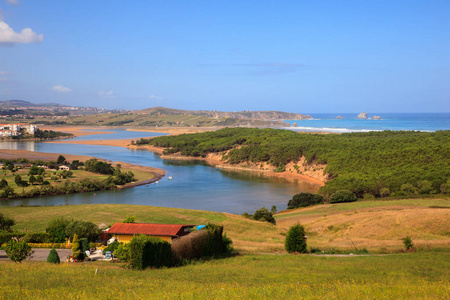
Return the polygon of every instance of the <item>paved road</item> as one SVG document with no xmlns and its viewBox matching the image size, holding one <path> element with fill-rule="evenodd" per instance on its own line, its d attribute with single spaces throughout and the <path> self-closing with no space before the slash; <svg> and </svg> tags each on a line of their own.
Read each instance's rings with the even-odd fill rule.
<svg viewBox="0 0 450 300">
<path fill-rule="evenodd" d="M 46 261 L 51 249 L 43 249 L 35 248 L 33 254 L 31 258 L 28 258 L 28 260 L 37 261 Z M 71 249 L 56 249 L 61 261 L 61 262 L 65 262 L 70 254 L 71 253 Z M 6 254 L 4 250 L 0 250 L 0 259 L 9 259 Z"/>
</svg>

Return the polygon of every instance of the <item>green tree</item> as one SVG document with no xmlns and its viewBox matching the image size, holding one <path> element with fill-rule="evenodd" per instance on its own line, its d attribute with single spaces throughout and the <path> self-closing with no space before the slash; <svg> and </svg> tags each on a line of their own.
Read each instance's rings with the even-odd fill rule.
<svg viewBox="0 0 450 300">
<path fill-rule="evenodd" d="M 123 223 L 135 223 L 135 216 L 127 216 L 127 217 L 126 219 L 121 222 Z"/>
<path fill-rule="evenodd" d="M 285 243 L 285 249 L 286 249 L 288 253 L 298 252 L 299 253 L 306 253 L 307 251 L 307 246 L 305 232 L 303 225 L 297 224 L 290 228 L 286 236 Z"/>
<path fill-rule="evenodd" d="M 446 183 L 445 181 L 440 187 L 440 191 L 444 194 L 450 193 L 450 179 L 448 179 Z"/>
<path fill-rule="evenodd" d="M 79 220 L 72 220 L 67 226 L 65 231 L 67 236 L 72 236 L 76 234 L 79 238 L 86 238 L 90 241 L 94 241 L 98 239 L 101 230 L 100 230 L 98 226 L 91 222 Z"/>
<path fill-rule="evenodd" d="M 54 248 L 52 248 L 47 258 L 47 262 L 57 264 L 61 263 L 60 262 L 60 258 L 57 252 Z"/>
<path fill-rule="evenodd" d="M 49 222 L 47 226 L 46 231 L 50 236 L 51 240 L 51 242 L 56 243 L 64 243 L 70 235 L 66 235 L 66 228 L 71 222 L 71 220 L 69 220 L 62 218 L 58 218 Z"/>
<path fill-rule="evenodd" d="M 0 197 L 3 198 L 14 198 L 16 195 L 15 191 L 12 187 L 8 186 L 4 188 L 3 191 L 0 191 Z"/>
<path fill-rule="evenodd" d="M 389 188 L 381 188 L 380 191 L 380 196 L 383 197 L 388 197 L 390 195 L 390 191 Z"/>
<path fill-rule="evenodd" d="M 416 193 L 416 189 L 413 185 L 409 183 L 404 183 L 406 184 L 402 184 L 400 188 L 401 191 L 405 192 L 408 196 L 412 195 Z"/>
<path fill-rule="evenodd" d="M 72 242 L 72 247 L 71 247 L 73 258 L 79 260 L 83 260 L 84 258 L 84 252 L 82 252 L 77 234 L 74 234 Z"/>
<path fill-rule="evenodd" d="M 20 175 L 16 175 L 15 178 L 15 182 L 17 186 L 21 186 L 22 179 Z"/>
<path fill-rule="evenodd" d="M 305 207 L 318 204 L 325 202 L 324 201 L 323 197 L 319 195 L 310 193 L 301 193 L 294 195 L 292 199 L 288 201 L 288 209 L 294 209 L 300 207 Z"/>
<path fill-rule="evenodd" d="M 22 192 L 24 192 L 24 188 L 28 186 L 28 183 L 25 181 L 23 181 L 20 175 L 16 175 L 15 178 L 15 182 L 17 185 L 18 186 L 23 188 Z"/>
<path fill-rule="evenodd" d="M 339 190 L 331 195 L 329 200 L 331 204 L 332 203 L 351 202 L 353 202 L 357 200 L 357 199 L 356 195 L 350 191 L 348 190 Z"/>
<path fill-rule="evenodd" d="M 29 182 L 32 186 L 36 181 L 36 177 L 33 175 L 32 174 L 29 178 Z"/>
<path fill-rule="evenodd" d="M 430 181 L 426 180 L 421 180 L 417 182 L 418 190 L 420 194 L 430 194 L 433 190 L 432 184 Z"/>
<path fill-rule="evenodd" d="M 4 216 L 3 213 L 0 213 L 0 231 L 5 231 L 12 232 L 11 227 L 15 225 L 15 223 L 14 219 Z"/>
<path fill-rule="evenodd" d="M 58 164 L 66 164 L 67 162 L 65 157 L 61 155 L 59 155 L 56 162 Z"/>
<path fill-rule="evenodd" d="M 10 240 L 6 245 L 4 248 L 7 255 L 12 261 L 21 263 L 20 262 L 22 261 L 26 258 L 30 256 L 33 252 L 30 246 L 24 241 L 19 242 L 15 240 Z"/>
<path fill-rule="evenodd" d="M 35 166 L 32 166 L 29 170 L 29 175 L 38 175 L 39 167 Z"/>
<path fill-rule="evenodd" d="M 36 181 L 40 184 L 42 184 L 44 181 L 44 177 L 42 175 L 38 175 L 40 176 L 37 176 Z"/>
<path fill-rule="evenodd" d="M 0 189 L 2 189 L 8 186 L 8 182 L 3 178 L 0 182 Z"/>
<path fill-rule="evenodd" d="M 277 208 L 274 204 L 271 208 L 271 211 L 269 211 L 273 214 L 275 214 L 277 212 Z"/>
</svg>

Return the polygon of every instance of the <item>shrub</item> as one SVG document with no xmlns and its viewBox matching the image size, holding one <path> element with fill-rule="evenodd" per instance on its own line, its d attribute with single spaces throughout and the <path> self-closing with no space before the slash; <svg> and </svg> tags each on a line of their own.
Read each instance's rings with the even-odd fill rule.
<svg viewBox="0 0 450 300">
<path fill-rule="evenodd" d="M 52 263 L 58 264 L 60 263 L 60 259 L 58 254 L 56 250 L 53 248 L 52 248 L 47 258 L 47 262 Z"/>
<path fill-rule="evenodd" d="M 4 249 L 7 255 L 12 261 L 16 262 L 20 262 L 31 255 L 33 252 L 31 248 L 28 244 L 23 241 L 19 242 L 15 240 L 11 240 L 5 245 Z"/>
<path fill-rule="evenodd" d="M 111 251 L 111 253 L 115 253 L 116 249 L 118 248 L 120 243 L 117 240 L 111 243 L 104 249 L 103 250 L 103 255 L 107 254 L 106 253 L 106 251 Z"/>
<path fill-rule="evenodd" d="M 276 222 L 273 216 L 272 212 L 268 211 L 265 207 L 259 208 L 261 209 L 256 210 L 252 217 L 255 220 L 262 221 L 266 221 L 271 223 L 276 224 Z"/>
<path fill-rule="evenodd" d="M 370 193 L 366 193 L 363 195 L 363 199 L 368 200 L 374 199 L 375 198 L 374 195 L 373 195 Z"/>
<path fill-rule="evenodd" d="M 299 253 L 306 253 L 307 251 L 307 246 L 304 228 L 301 224 L 296 224 L 290 228 L 286 236 L 285 243 L 285 249 L 286 249 L 288 253 L 298 252 Z"/>
<path fill-rule="evenodd" d="M 305 207 L 322 203 L 324 202 L 324 200 L 322 196 L 316 194 L 306 193 L 301 193 L 294 195 L 292 199 L 288 201 L 288 209 L 292 209 L 300 207 Z"/>
<path fill-rule="evenodd" d="M 409 183 L 406 183 L 401 185 L 400 190 L 405 193 L 405 194 L 409 196 L 415 194 L 416 192 L 416 190 L 413 185 Z"/>
<path fill-rule="evenodd" d="M 417 182 L 418 190 L 420 194 L 430 194 L 433 190 L 432 184 L 430 181 L 426 180 L 421 180 Z"/>
<path fill-rule="evenodd" d="M 284 164 L 280 164 L 274 171 L 275 172 L 285 172 L 286 168 L 285 170 L 285 166 Z"/>
<path fill-rule="evenodd" d="M 446 183 L 445 181 L 440 187 L 440 191 L 444 194 L 450 193 L 450 179 L 448 179 Z"/>
<path fill-rule="evenodd" d="M 389 188 L 381 188 L 380 191 L 380 196 L 383 197 L 388 197 L 390 195 L 390 191 Z"/>
<path fill-rule="evenodd" d="M 232 241 L 223 234 L 223 228 L 224 227 L 212 224 L 208 224 L 203 230 L 195 231 L 185 236 L 173 240 L 172 247 L 172 252 L 174 260 L 178 262 L 185 260 L 196 259 L 201 258 L 222 257 L 231 253 L 233 249 L 231 248 Z"/>
<path fill-rule="evenodd" d="M 36 233 L 28 232 L 24 235 L 23 240 L 27 243 L 47 243 L 51 241 L 51 238 L 49 234 L 45 233 Z"/>
<path fill-rule="evenodd" d="M 223 226 L 221 226 L 209 223 L 203 230 L 206 230 L 208 234 L 208 237 L 203 255 L 205 257 L 221 257 L 225 254 L 231 253 L 232 249 L 231 247 L 232 241 L 223 234 Z"/>
<path fill-rule="evenodd" d="M 341 190 L 336 192 L 330 196 L 330 203 L 336 203 L 349 202 L 353 202 L 357 200 L 357 198 L 355 194 L 348 190 Z"/>
<path fill-rule="evenodd" d="M 77 235 L 75 234 L 73 237 L 72 246 L 72 250 L 73 258 L 77 260 L 83 260 L 85 255 L 84 254 L 81 249 L 80 246 L 79 240 Z"/>
<path fill-rule="evenodd" d="M 127 217 L 126 219 L 121 222 L 123 223 L 135 223 L 135 216 L 127 216 Z"/>
<path fill-rule="evenodd" d="M 406 236 L 406 237 L 402 239 L 404 245 L 406 250 L 408 251 L 413 249 L 414 245 L 412 241 L 412 238 L 410 236 Z"/>
<path fill-rule="evenodd" d="M 121 260 L 121 261 L 128 262 L 130 261 L 130 243 L 125 243 L 127 244 L 121 243 L 120 243 L 116 250 L 114 252 L 114 256 Z"/>
<path fill-rule="evenodd" d="M 143 235 L 139 235 L 134 237 L 130 242 L 130 264 L 131 268 L 143 270 L 147 267 L 157 267 L 170 266 L 171 264 L 172 256 L 171 247 L 169 243 L 158 238 Z"/>
<path fill-rule="evenodd" d="M 80 238 L 79 241 L 80 246 L 80 250 L 84 253 L 89 250 L 89 243 L 87 239 L 85 238 Z"/>
<path fill-rule="evenodd" d="M 173 240 L 171 248 L 174 259 L 178 261 L 194 259 L 201 258 L 205 252 L 204 249 L 208 239 L 208 232 L 205 230 L 201 230 L 199 231 L 195 231 L 185 236 Z"/>
<path fill-rule="evenodd" d="M 0 231 L 11 231 L 11 228 L 14 224 L 15 226 L 15 221 L 11 218 L 4 216 L 1 212 L 0 214 Z"/>
<path fill-rule="evenodd" d="M 13 238 L 15 238 L 19 239 L 25 236 L 25 233 L 19 232 L 0 232 L 0 245 L 8 242 L 9 241 Z"/>
</svg>

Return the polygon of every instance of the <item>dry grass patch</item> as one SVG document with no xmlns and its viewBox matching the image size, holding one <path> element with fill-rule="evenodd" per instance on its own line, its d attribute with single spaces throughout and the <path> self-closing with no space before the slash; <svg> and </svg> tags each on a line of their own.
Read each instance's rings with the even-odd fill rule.
<svg viewBox="0 0 450 300">
<path fill-rule="evenodd" d="M 323 205 L 283 212 L 276 215 L 277 224 L 285 230 L 297 223 L 305 225 L 308 235 L 308 246 L 323 248 L 365 248 L 373 250 L 386 250 L 394 248 L 398 249 L 403 247 L 401 239 L 406 236 L 411 236 L 417 247 L 450 247 L 450 209 L 446 208 L 450 206 L 450 201 L 445 199 L 424 200 L 420 200 L 383 201 L 368 201 L 364 203 Z M 440 208 L 432 208 L 428 206 L 434 206 Z"/>
</svg>

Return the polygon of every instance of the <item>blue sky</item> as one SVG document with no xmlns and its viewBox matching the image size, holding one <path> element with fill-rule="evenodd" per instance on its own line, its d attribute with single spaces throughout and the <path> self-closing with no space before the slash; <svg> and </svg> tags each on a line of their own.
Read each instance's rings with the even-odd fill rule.
<svg viewBox="0 0 450 300">
<path fill-rule="evenodd" d="M 450 112 L 450 1 L 174 1 L 99 1 L 0 0 L 0 100 L 20 99 L 38 103 L 55 102 L 71 105 L 134 109 L 161 106 L 184 109 L 199 109 L 235 111 L 244 110 L 278 110 L 301 113 L 338 112 Z"/>
</svg>

